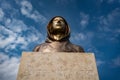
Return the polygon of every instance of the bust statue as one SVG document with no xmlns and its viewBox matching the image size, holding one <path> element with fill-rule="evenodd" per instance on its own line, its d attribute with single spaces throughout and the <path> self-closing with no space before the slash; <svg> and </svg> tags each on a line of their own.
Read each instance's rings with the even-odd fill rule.
<svg viewBox="0 0 120 80">
<path fill-rule="evenodd" d="M 33 51 L 36 52 L 84 52 L 84 49 L 81 47 L 77 45 L 71 43 L 69 39 L 70 37 L 70 29 L 66 21 L 63 17 L 59 16 L 54 16 L 56 17 L 53 17 L 50 21 L 47 26 L 47 38 L 45 42 L 41 44 L 36 46 Z"/>
</svg>

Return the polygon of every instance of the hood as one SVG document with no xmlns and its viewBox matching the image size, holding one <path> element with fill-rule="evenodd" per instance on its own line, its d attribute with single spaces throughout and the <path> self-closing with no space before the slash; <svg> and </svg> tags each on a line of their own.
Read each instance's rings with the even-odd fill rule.
<svg viewBox="0 0 120 80">
<path fill-rule="evenodd" d="M 63 17 L 59 16 L 54 16 L 56 17 L 53 17 L 50 21 L 47 26 L 47 38 L 46 42 L 59 41 L 64 41 L 69 40 L 70 34 L 70 29 L 66 21 Z M 56 31 L 56 34 L 54 34 L 52 26 L 53 20 L 57 17 L 58 17 L 62 18 L 65 23 L 65 27 L 64 31 L 59 33 L 58 35 Z"/>
</svg>

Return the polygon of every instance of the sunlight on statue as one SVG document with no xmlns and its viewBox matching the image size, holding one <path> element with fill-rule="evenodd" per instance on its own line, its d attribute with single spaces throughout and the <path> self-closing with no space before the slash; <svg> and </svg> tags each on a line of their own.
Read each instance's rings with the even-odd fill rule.
<svg viewBox="0 0 120 80">
<path fill-rule="evenodd" d="M 45 42 L 46 43 L 43 43 L 39 45 L 34 48 L 34 52 L 84 52 L 84 49 L 81 47 L 77 45 L 73 44 L 69 41 L 70 35 L 70 29 L 66 21 L 63 17 L 59 16 L 55 16 L 57 17 L 53 17 L 48 24 L 47 29 L 47 38 Z"/>
</svg>

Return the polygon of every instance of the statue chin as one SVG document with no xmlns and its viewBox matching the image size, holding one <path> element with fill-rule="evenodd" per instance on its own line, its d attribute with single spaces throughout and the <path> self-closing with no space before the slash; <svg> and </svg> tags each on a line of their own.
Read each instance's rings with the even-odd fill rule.
<svg viewBox="0 0 120 80">
<path fill-rule="evenodd" d="M 55 27 L 57 28 L 52 28 L 52 30 L 50 32 L 49 36 L 55 40 L 58 41 L 65 37 L 66 36 L 65 31 L 65 29 L 60 27 Z"/>
<path fill-rule="evenodd" d="M 58 26 L 54 27 L 52 27 L 50 31 L 50 33 L 56 35 L 60 34 L 64 34 L 65 32 L 65 31 L 64 27 Z"/>
<path fill-rule="evenodd" d="M 51 32 L 49 36 L 55 40 L 58 41 L 65 37 L 65 35 L 64 31 L 58 30 L 53 31 L 52 34 Z"/>
</svg>

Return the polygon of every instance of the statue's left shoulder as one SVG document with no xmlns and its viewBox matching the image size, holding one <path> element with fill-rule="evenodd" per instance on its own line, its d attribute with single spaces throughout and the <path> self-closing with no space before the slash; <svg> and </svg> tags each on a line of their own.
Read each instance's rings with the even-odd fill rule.
<svg viewBox="0 0 120 80">
<path fill-rule="evenodd" d="M 85 52 L 84 49 L 80 46 L 78 46 L 78 51 L 81 52 Z"/>
<path fill-rule="evenodd" d="M 83 48 L 80 46 L 75 44 L 71 44 L 73 49 L 76 51 L 74 52 L 85 52 Z"/>
<path fill-rule="evenodd" d="M 33 52 L 39 52 L 40 46 L 41 45 L 37 45 L 33 50 Z"/>
</svg>

